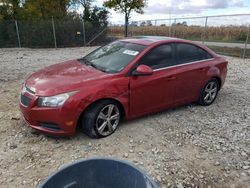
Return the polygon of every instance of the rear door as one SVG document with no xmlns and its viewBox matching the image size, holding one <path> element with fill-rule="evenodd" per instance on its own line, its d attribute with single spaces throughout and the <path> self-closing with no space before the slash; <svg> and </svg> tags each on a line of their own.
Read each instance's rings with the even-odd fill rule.
<svg viewBox="0 0 250 188">
<path fill-rule="evenodd" d="M 138 65 L 143 64 L 149 66 L 153 69 L 153 74 L 148 76 L 130 76 L 130 116 L 133 117 L 148 113 L 155 112 L 165 108 L 169 107 L 174 104 L 175 77 L 175 72 L 171 69 L 167 69 L 174 64 L 172 45 L 170 44 L 161 45 L 156 47 L 145 55 L 139 60 Z"/>
<path fill-rule="evenodd" d="M 208 72 L 209 67 L 209 63 L 212 59 L 212 56 L 207 52 L 201 48 L 195 45 L 187 43 L 175 43 L 176 70 L 176 92 L 175 96 L 176 104 L 178 105 L 196 101 L 198 98 L 201 90 L 205 83 L 206 75 L 207 70 Z"/>
</svg>

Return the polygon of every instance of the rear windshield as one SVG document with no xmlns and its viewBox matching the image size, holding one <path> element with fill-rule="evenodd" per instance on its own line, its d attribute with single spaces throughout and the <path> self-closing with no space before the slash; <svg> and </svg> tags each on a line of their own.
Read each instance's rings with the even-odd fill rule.
<svg viewBox="0 0 250 188">
<path fill-rule="evenodd" d="M 90 65 L 105 72 L 114 73 L 120 72 L 122 70 L 137 56 L 147 47 L 143 45 L 142 45 L 125 42 L 117 41 L 115 41 L 96 50 L 83 58 L 83 59 L 85 63 Z"/>
</svg>

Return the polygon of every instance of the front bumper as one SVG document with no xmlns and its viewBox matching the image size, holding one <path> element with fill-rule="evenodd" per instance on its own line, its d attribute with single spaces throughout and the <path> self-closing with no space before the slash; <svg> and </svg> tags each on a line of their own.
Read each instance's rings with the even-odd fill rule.
<svg viewBox="0 0 250 188">
<path fill-rule="evenodd" d="M 35 129 L 42 132 L 53 135 L 62 136 L 72 136 L 75 132 L 77 124 L 78 116 L 75 111 L 75 110 L 71 108 L 69 104 L 65 106 L 56 108 L 38 107 L 37 104 L 38 97 L 34 95 L 32 95 L 28 93 L 25 93 L 21 95 L 23 95 L 26 97 L 30 98 L 30 100 L 29 104 L 23 104 L 23 101 L 20 100 L 19 106 L 25 120 L 31 128 Z"/>
</svg>

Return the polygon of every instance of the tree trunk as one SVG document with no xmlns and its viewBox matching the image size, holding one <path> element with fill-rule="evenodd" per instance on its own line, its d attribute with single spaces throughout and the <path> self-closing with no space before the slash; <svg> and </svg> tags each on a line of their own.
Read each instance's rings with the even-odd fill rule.
<svg viewBox="0 0 250 188">
<path fill-rule="evenodd" d="M 127 37 L 128 37 L 128 23 L 129 17 L 126 13 L 125 15 L 125 29 L 124 36 Z"/>
</svg>

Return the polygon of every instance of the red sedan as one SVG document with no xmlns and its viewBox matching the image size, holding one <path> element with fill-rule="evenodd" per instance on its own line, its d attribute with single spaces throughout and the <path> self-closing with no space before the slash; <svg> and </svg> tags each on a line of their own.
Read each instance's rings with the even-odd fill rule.
<svg viewBox="0 0 250 188">
<path fill-rule="evenodd" d="M 28 124 L 35 129 L 47 133 L 57 135 L 74 135 L 77 126 L 81 126 L 83 130 L 88 136 L 96 138 L 105 137 L 113 133 L 122 119 L 129 119 L 138 117 L 146 114 L 153 113 L 177 106 L 193 102 L 197 102 L 204 106 L 212 104 L 216 98 L 219 91 L 224 83 L 227 72 L 227 61 L 206 47 L 190 41 L 173 38 L 161 37 L 138 37 L 138 38 L 119 40 L 97 49 L 83 58 L 53 65 L 34 73 L 28 77 L 23 86 L 20 99 L 20 107 L 24 117 Z"/>
</svg>

